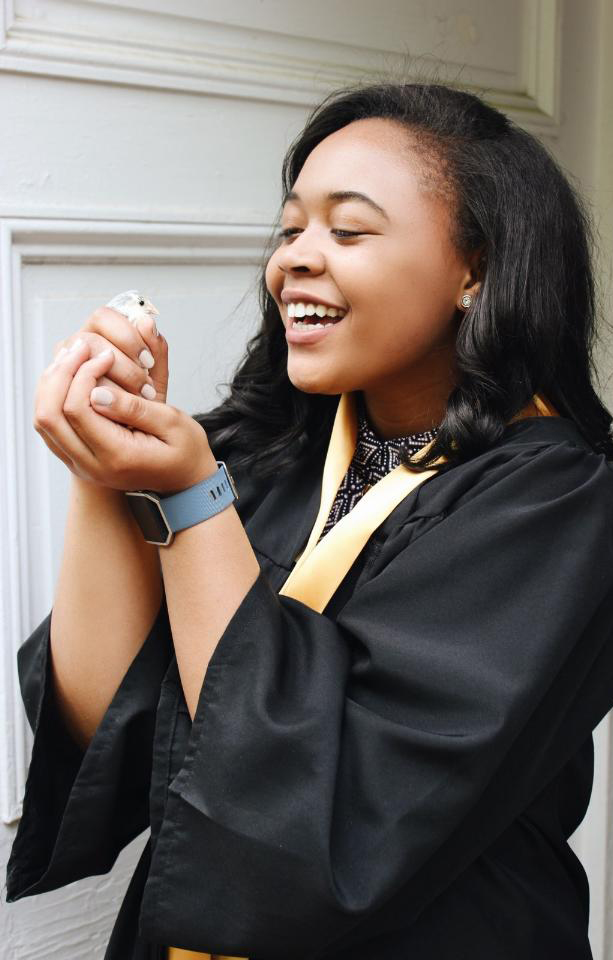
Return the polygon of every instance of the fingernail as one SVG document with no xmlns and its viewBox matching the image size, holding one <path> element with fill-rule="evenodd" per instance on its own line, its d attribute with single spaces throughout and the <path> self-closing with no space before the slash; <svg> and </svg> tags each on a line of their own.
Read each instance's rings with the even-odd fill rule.
<svg viewBox="0 0 613 960">
<path fill-rule="evenodd" d="M 84 341 L 82 338 L 78 338 L 71 346 L 68 350 L 68 352 L 74 352 L 77 350 L 83 345 Z"/>
<path fill-rule="evenodd" d="M 138 356 L 139 361 L 141 362 L 142 366 L 148 369 L 154 365 L 155 361 L 149 350 L 143 349 Z"/>
<path fill-rule="evenodd" d="M 147 383 L 145 383 L 141 388 L 141 393 L 146 399 L 153 400 L 156 398 L 156 392 L 153 386 Z"/>
<path fill-rule="evenodd" d="M 110 405 L 113 401 L 113 395 L 111 391 L 104 387 L 96 387 L 91 390 L 90 397 L 91 402 L 101 405 Z"/>
</svg>

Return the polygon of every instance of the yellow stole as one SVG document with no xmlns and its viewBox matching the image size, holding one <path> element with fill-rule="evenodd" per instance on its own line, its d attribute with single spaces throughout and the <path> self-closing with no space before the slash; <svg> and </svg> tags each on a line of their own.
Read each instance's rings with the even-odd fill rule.
<svg viewBox="0 0 613 960">
<path fill-rule="evenodd" d="M 321 613 L 374 531 L 403 499 L 429 477 L 437 473 L 437 467 L 447 459 L 439 457 L 430 469 L 416 473 L 400 463 L 367 491 L 349 513 L 340 519 L 318 544 L 319 538 L 326 522 L 339 487 L 351 462 L 357 442 L 357 413 L 354 393 L 343 393 L 338 404 L 323 471 L 321 497 L 319 511 L 307 543 L 278 594 L 295 598 L 316 611 Z M 540 394 L 536 394 L 508 423 L 531 416 L 559 416 L 557 410 Z M 192 951 L 169 946 L 166 960 L 250 960 L 247 958 Z M 422 458 L 436 441 L 432 440 L 418 451 Z"/>
</svg>

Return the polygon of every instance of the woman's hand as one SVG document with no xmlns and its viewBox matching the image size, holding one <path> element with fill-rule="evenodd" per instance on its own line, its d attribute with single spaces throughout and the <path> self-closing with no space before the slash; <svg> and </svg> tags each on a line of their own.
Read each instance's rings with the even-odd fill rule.
<svg viewBox="0 0 613 960">
<path fill-rule="evenodd" d="M 186 413 L 170 405 L 146 399 L 125 390 L 107 377 L 116 359 L 112 350 L 91 356 L 89 343 L 83 342 L 53 362 L 42 375 L 37 398 L 35 428 L 50 434 L 72 465 L 71 469 L 84 479 L 118 490 L 150 489 L 163 493 L 177 492 L 193 485 L 216 471 L 217 467 L 205 433 L 199 423 Z M 99 390 L 112 395 L 113 403 L 105 406 L 94 401 Z M 106 384 L 102 387 L 97 386 L 103 377 Z"/>
<path fill-rule="evenodd" d="M 54 360 L 40 378 L 36 393 L 34 427 L 52 452 L 77 476 L 91 481 L 78 457 L 83 451 L 79 439 L 62 413 L 62 407 L 65 396 L 58 393 L 58 383 L 47 376 L 55 364 L 79 338 L 86 342 L 92 357 L 111 347 L 114 351 L 114 359 L 98 382 L 99 386 L 117 384 L 129 392 L 165 403 L 168 383 L 168 353 L 166 340 L 155 332 L 154 323 L 142 324 L 137 328 L 120 312 L 106 307 L 102 307 L 93 312 L 84 325 L 73 336 L 57 343 L 54 349 Z M 149 362 L 149 367 L 144 366 L 143 361 Z M 142 353 L 149 350 L 149 357 Z M 78 459 L 73 460 L 71 453 Z"/>
<path fill-rule="evenodd" d="M 110 346 L 115 348 L 116 361 L 110 369 L 108 377 L 130 392 L 144 395 L 148 399 L 155 399 L 162 402 L 166 401 L 168 382 L 168 368 L 167 343 L 159 333 L 153 321 L 142 322 L 136 327 L 124 314 L 108 307 L 100 307 L 92 313 L 85 323 L 74 335 L 56 344 L 54 350 L 54 361 L 63 349 L 68 349 L 80 337 L 90 345 L 92 357 Z M 146 383 L 155 391 L 155 397 L 149 391 L 141 392 Z M 148 351 L 149 357 L 143 352 Z"/>
</svg>

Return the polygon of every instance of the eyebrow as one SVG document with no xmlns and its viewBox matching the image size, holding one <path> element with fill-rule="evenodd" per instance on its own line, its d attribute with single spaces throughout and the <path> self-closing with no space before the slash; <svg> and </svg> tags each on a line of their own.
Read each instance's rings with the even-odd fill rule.
<svg viewBox="0 0 613 960">
<path fill-rule="evenodd" d="M 389 221 L 389 217 L 385 210 L 371 198 L 365 194 L 354 190 L 343 190 L 341 191 L 334 191 L 327 194 L 326 198 L 328 201 L 339 202 L 354 200 L 365 202 Z M 300 202 L 300 196 L 293 190 L 286 195 L 283 205 L 287 202 L 293 200 Z"/>
</svg>

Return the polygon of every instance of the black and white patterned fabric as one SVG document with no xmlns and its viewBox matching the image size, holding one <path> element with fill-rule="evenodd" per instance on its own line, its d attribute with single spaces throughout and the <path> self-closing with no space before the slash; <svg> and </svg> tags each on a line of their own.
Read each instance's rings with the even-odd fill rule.
<svg viewBox="0 0 613 960">
<path fill-rule="evenodd" d="M 319 540 L 344 516 L 352 509 L 368 489 L 398 465 L 402 443 L 406 444 L 411 455 L 436 437 L 438 430 L 434 428 L 404 437 L 384 439 L 379 436 L 368 418 L 362 392 L 356 392 L 356 410 L 358 417 L 358 427 L 356 448 L 350 465 L 338 491 Z"/>
</svg>

